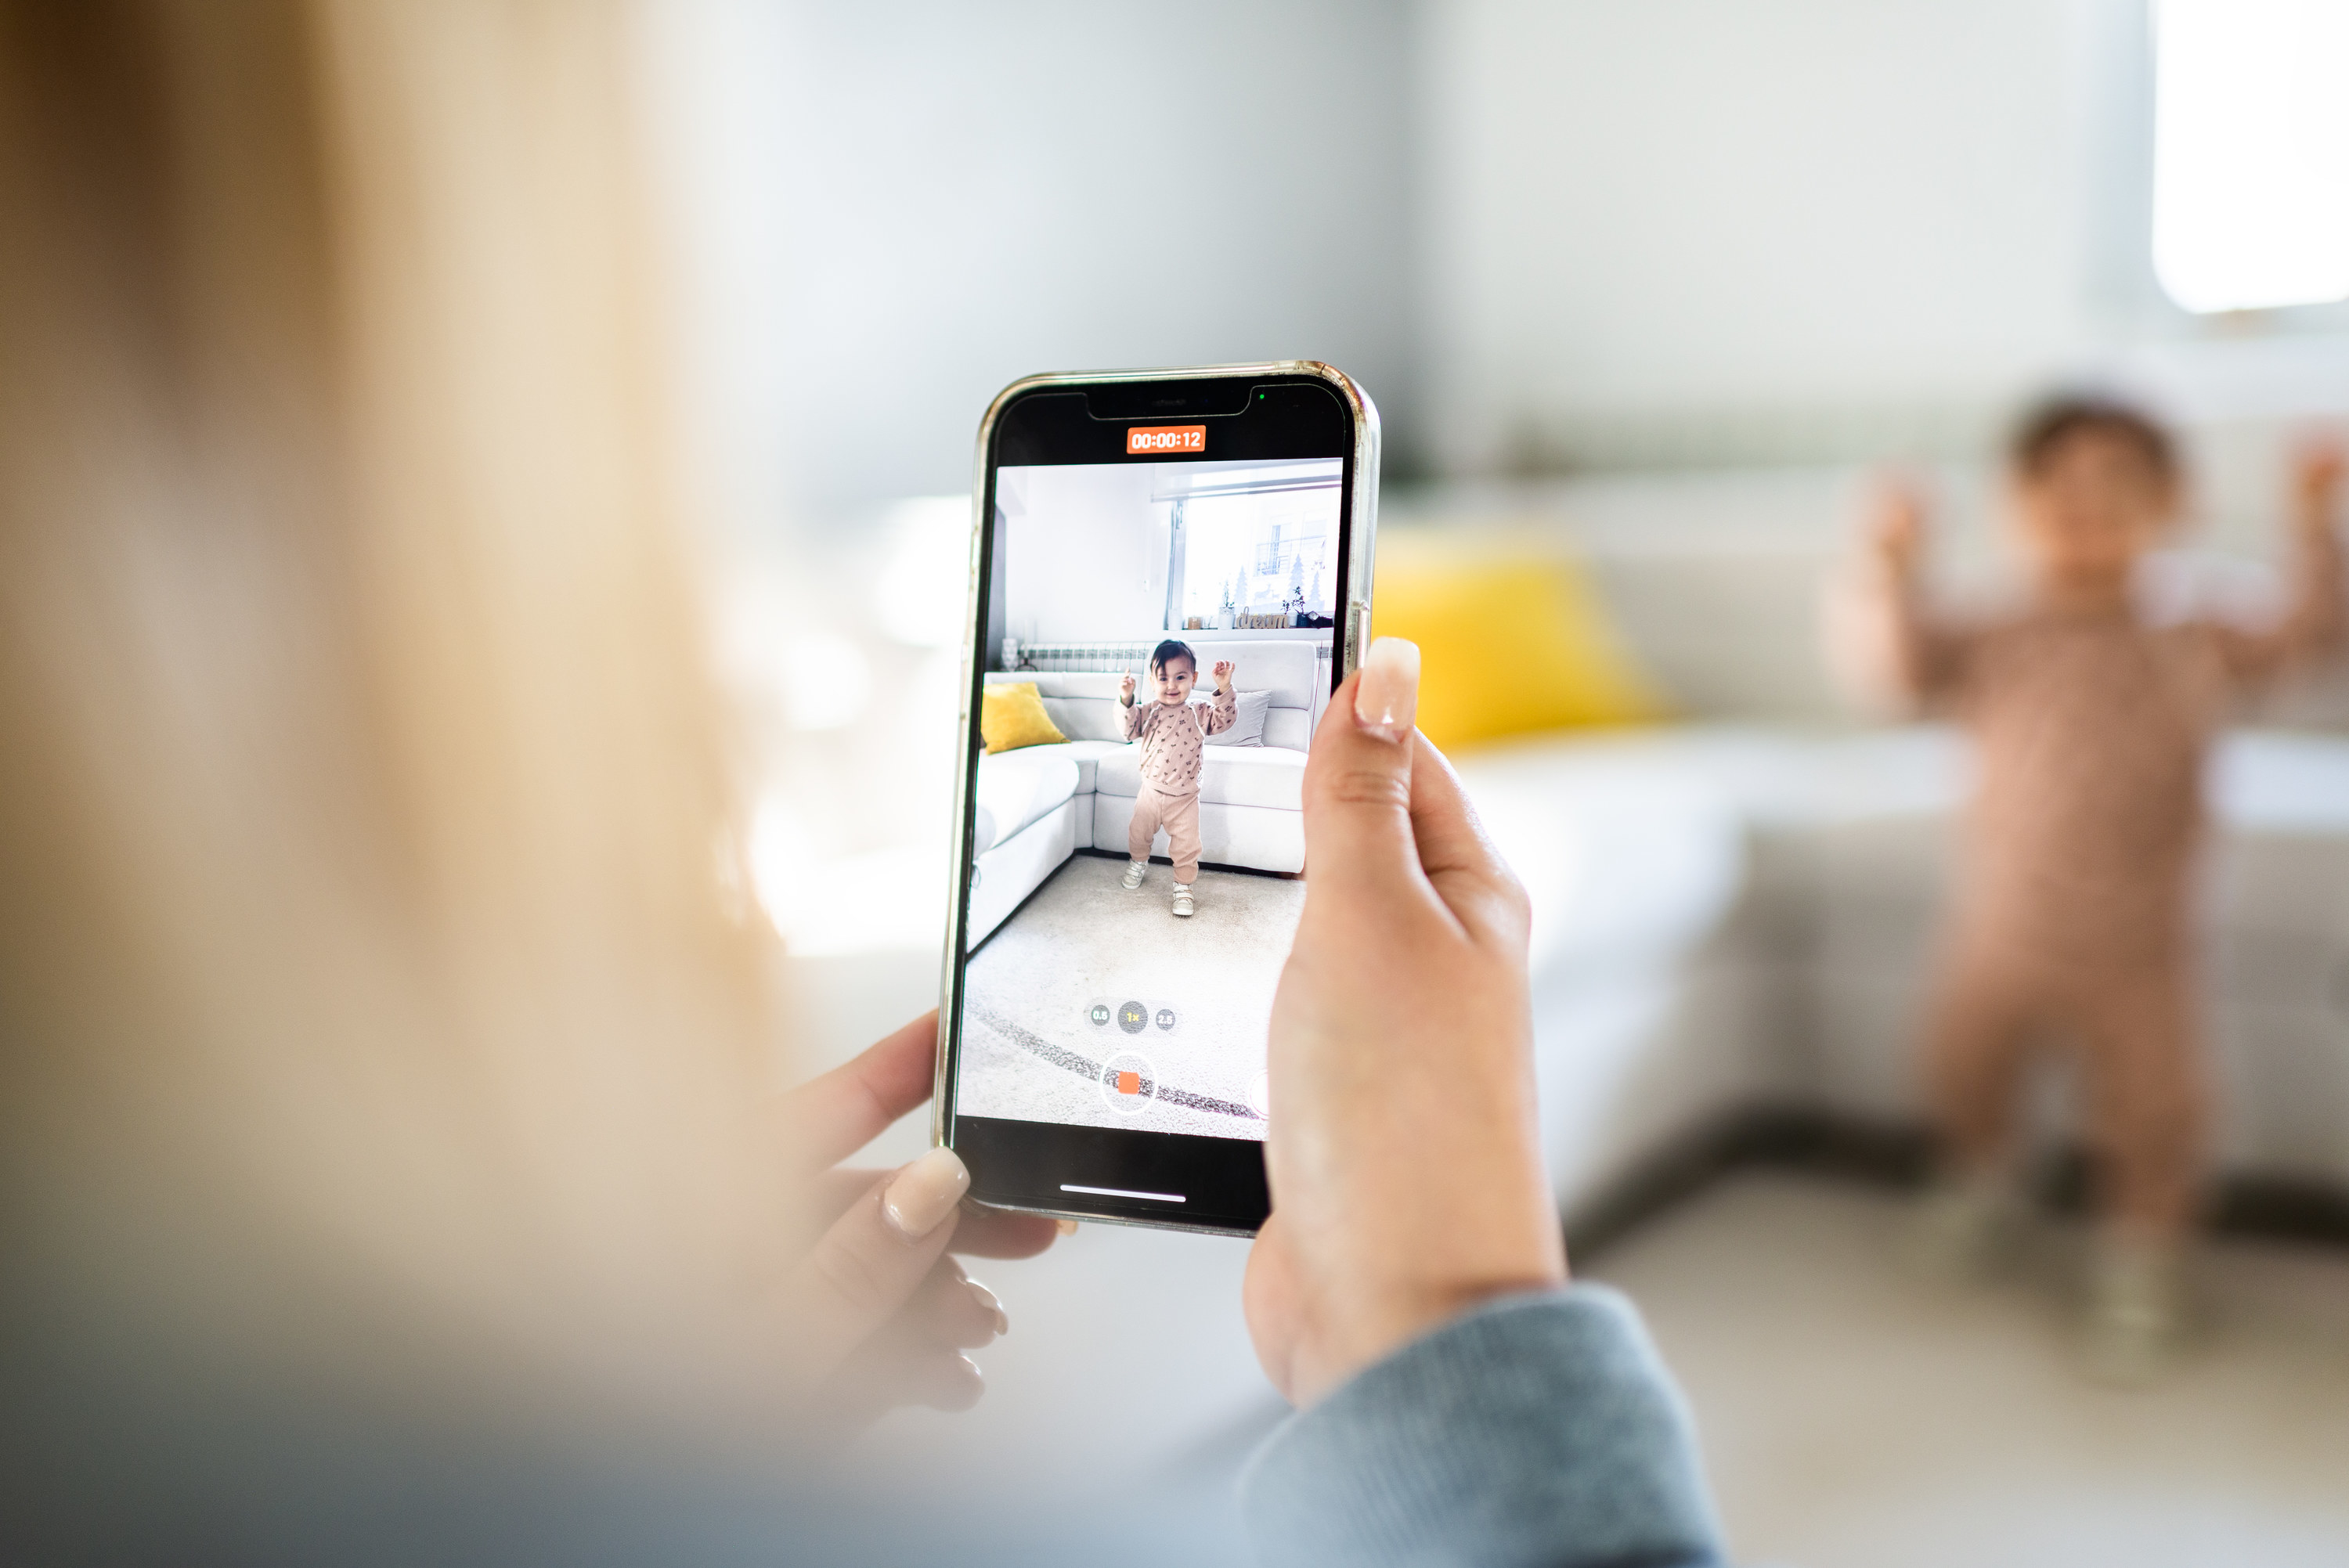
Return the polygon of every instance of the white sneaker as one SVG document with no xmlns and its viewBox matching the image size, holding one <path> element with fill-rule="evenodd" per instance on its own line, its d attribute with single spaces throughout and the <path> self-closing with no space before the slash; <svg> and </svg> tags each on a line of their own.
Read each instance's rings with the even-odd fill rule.
<svg viewBox="0 0 2349 1568">
<path fill-rule="evenodd" d="M 1979 1279 L 1996 1271 L 2012 1247 L 2023 1217 L 2024 1206 L 2004 1174 L 1943 1175 L 1924 1196 L 1912 1220 L 1905 1249 L 1910 1270 L 1930 1282 L 1949 1284 Z"/>
<path fill-rule="evenodd" d="M 1137 861 L 1131 861 L 1122 880 L 1122 886 L 1128 891 L 1138 888 L 1143 881 L 1146 868 L 1144 862 Z"/>
<path fill-rule="evenodd" d="M 1173 913 L 1179 917 L 1190 917 L 1195 913 L 1195 905 L 1191 885 L 1178 883 L 1174 887 L 1173 899 Z"/>
<path fill-rule="evenodd" d="M 2189 1313 L 2183 1247 L 2176 1242 L 2110 1233 L 2097 1239 L 2086 1326 L 2086 1360 L 2091 1375 L 2106 1383 L 2141 1387 L 2158 1379 L 2175 1365 L 2183 1347 Z"/>
</svg>

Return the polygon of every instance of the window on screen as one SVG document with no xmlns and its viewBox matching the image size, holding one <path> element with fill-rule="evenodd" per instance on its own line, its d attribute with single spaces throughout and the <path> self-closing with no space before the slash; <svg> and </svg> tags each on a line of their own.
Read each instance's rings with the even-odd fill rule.
<svg viewBox="0 0 2349 1568">
<path fill-rule="evenodd" d="M 1340 501 L 1340 464 L 1333 460 L 1246 476 L 1205 476 L 1184 495 L 1170 534 L 1171 627 L 1209 629 L 1307 624 L 1304 617 L 1329 617 L 1335 593 L 1335 545 Z"/>
</svg>

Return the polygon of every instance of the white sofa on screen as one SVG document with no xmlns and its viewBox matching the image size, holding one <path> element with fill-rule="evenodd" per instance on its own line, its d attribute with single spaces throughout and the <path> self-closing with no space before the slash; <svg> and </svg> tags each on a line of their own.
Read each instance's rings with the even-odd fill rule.
<svg viewBox="0 0 2349 1568">
<path fill-rule="evenodd" d="M 982 755 L 978 770 L 972 852 L 976 869 L 966 941 L 980 943 L 1079 848 L 1123 852 L 1140 787 L 1139 747 L 1121 738 L 1118 672 L 988 672 L 988 684 L 1032 681 L 1066 742 Z M 1325 701 L 1329 667 L 1313 641 L 1210 638 L 1185 636 L 1201 659 L 1203 688 L 1219 658 L 1235 662 L 1235 690 L 1269 695 L 1261 746 L 1208 746 L 1201 782 L 1200 830 L 1205 863 L 1292 874 L 1305 868 L 1300 783 L 1308 744 Z M 1163 829 L 1154 841 L 1154 853 L 1168 852 Z M 1137 685 L 1147 680 L 1136 658 Z"/>
</svg>

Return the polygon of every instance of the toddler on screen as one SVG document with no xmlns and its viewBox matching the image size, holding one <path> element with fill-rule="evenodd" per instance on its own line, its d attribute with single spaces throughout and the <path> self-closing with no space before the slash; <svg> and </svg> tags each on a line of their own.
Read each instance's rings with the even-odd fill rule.
<svg viewBox="0 0 2349 1568">
<path fill-rule="evenodd" d="M 2191 894 L 2202 816 L 2200 779 L 2209 740 L 2230 696 L 2340 643 L 2344 630 L 2344 560 L 2333 517 L 2344 471 L 2338 449 L 2311 450 L 2296 474 L 2290 603 L 2274 624 L 2257 627 L 2217 617 L 2158 624 L 2140 612 L 2133 589 L 2139 560 L 2160 541 L 2179 511 L 2180 471 L 2168 433 L 2140 411 L 2100 399 L 2069 398 L 2048 404 L 2022 425 L 2010 452 L 2013 497 L 2031 586 L 2023 606 L 2002 617 L 1964 623 L 1930 613 L 1920 590 L 1922 513 L 1913 496 L 1889 495 L 1874 530 L 1868 591 L 1890 683 L 1910 698 L 1947 707 L 1968 726 L 1978 747 L 1979 778 L 1955 917 L 1926 1027 L 1924 1075 L 1953 1170 L 1929 1209 L 1920 1243 L 1943 1269 L 1976 1263 L 2000 1226 L 2018 1087 L 2033 1030 L 2052 1028 L 2078 1062 L 2105 1226 L 2090 1300 L 2090 1352 L 2097 1370 L 2131 1380 L 2158 1369 L 2183 1322 L 2182 1247 L 2197 1212 L 2208 1099 L 2193 984 Z"/>
<path fill-rule="evenodd" d="M 1197 676 L 1197 656 L 1186 644 L 1171 638 L 1157 645 L 1147 664 L 1156 699 L 1146 705 L 1135 704 L 1135 678 L 1129 673 L 1121 680 L 1121 727 L 1124 739 L 1141 741 L 1141 786 L 1129 834 L 1130 864 L 1122 884 L 1132 891 L 1143 882 L 1155 830 L 1165 828 L 1174 863 L 1173 914 L 1187 918 L 1195 913 L 1194 889 L 1201 851 L 1198 811 L 1206 736 L 1228 730 L 1237 720 L 1237 705 L 1231 683 L 1235 664 L 1221 660 L 1213 666 L 1216 686 L 1211 704 L 1194 704 L 1189 701 Z"/>
</svg>

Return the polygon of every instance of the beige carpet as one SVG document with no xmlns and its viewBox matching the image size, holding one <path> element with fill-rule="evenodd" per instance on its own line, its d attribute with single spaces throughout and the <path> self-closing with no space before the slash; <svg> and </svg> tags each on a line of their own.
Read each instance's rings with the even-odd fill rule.
<svg viewBox="0 0 2349 1568">
<path fill-rule="evenodd" d="M 1123 889 L 1124 859 L 1078 854 L 1063 864 L 986 943 L 968 963 L 959 1110 L 963 1114 L 1237 1138 L 1261 1137 L 1265 1029 L 1278 975 L 1291 944 L 1306 891 L 1302 881 L 1202 869 L 1195 884 L 1196 913 L 1186 920 L 1171 914 L 1172 869 L 1154 863 L 1141 889 Z M 1122 1096 L 1101 1080 L 1120 1070 L 1133 1072 L 1135 1093 Z"/>
<path fill-rule="evenodd" d="M 1751 1175 L 1732 1180 L 1609 1250 L 1591 1272 L 1637 1299 L 1698 1413 L 1710 1470 L 1737 1561 L 1823 1568 L 2000 1568 L 2349 1563 L 2349 1253 L 2236 1242 L 2209 1246 L 2198 1273 L 2208 1323 L 2199 1346 L 2173 1378 L 2148 1391 L 2115 1391 L 2085 1380 L 2075 1367 L 2072 1305 L 2083 1237 L 2073 1229 L 2049 1227 L 2004 1281 L 1948 1290 L 1912 1283 L 1894 1261 L 1908 1207 L 1890 1194 L 1786 1177 Z"/>
</svg>

